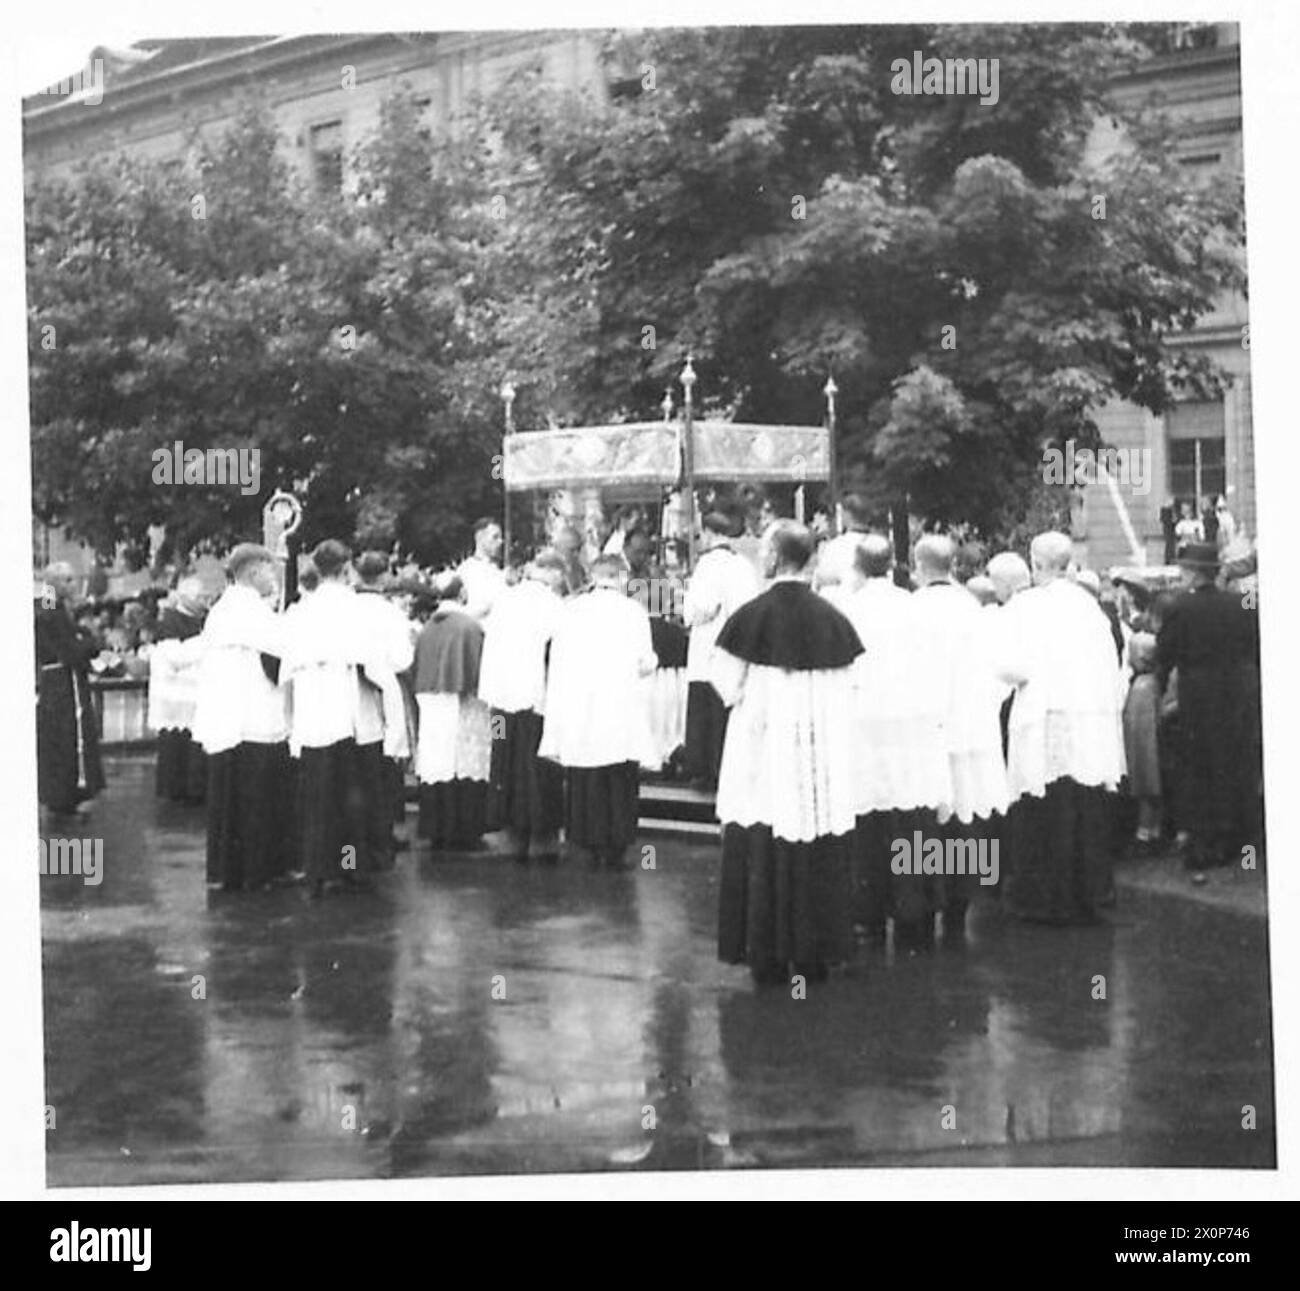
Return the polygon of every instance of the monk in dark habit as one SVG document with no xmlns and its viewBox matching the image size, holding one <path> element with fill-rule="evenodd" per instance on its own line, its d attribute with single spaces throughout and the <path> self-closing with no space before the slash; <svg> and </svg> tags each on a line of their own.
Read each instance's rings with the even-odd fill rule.
<svg viewBox="0 0 1300 1291">
<path fill-rule="evenodd" d="M 105 784 L 99 749 L 99 722 L 90 691 L 88 665 L 98 648 L 89 634 L 75 625 L 70 611 L 75 577 L 70 566 L 61 562 L 48 567 L 36 605 L 35 624 L 37 675 L 37 720 L 38 798 L 53 814 L 73 814 L 78 804 L 95 796 Z"/>
</svg>

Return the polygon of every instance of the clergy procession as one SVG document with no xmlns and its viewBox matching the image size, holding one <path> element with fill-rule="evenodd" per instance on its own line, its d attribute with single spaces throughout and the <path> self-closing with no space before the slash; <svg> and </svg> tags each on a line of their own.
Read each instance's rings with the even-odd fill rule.
<svg viewBox="0 0 1300 1291">
<path fill-rule="evenodd" d="M 159 796 L 206 806 L 207 884 L 231 893 L 303 883 L 313 898 L 372 890 L 408 848 L 425 862 L 479 853 L 497 832 L 519 865 L 582 865 L 595 872 L 640 868 L 654 847 L 636 851 L 646 783 L 677 779 L 710 802 L 720 831 L 716 951 L 723 963 L 747 965 L 757 984 L 821 981 L 874 946 L 892 945 L 895 956 L 962 944 L 972 903 L 995 900 L 1008 917 L 1052 926 L 1096 922 L 1116 902 L 1115 861 L 1149 854 L 1168 837 L 1193 884 L 1262 842 L 1256 593 L 1204 543 L 1183 548 L 1184 590 L 1152 601 L 1099 599 L 1098 575 L 1077 567 L 1071 538 L 1054 530 L 972 567 L 952 536 L 920 533 L 902 567 L 890 537 L 871 526 L 864 502 L 852 495 L 842 500 L 843 533 L 764 513 L 755 526 L 726 498 L 712 497 L 699 520 L 699 559 L 687 577 L 649 558 L 655 542 L 635 513 L 584 561 L 564 535 L 506 568 L 501 525 L 480 519 L 464 562 L 414 585 L 396 576 L 390 556 L 324 539 L 298 567 L 298 595 L 284 606 L 282 565 L 269 547 L 241 542 L 223 559 L 227 586 L 208 610 L 193 579 L 179 582 L 151 685 Z M 71 812 L 103 785 L 82 645 L 69 616 L 66 571 L 50 570 L 38 619 L 41 798 L 53 812 Z"/>
</svg>

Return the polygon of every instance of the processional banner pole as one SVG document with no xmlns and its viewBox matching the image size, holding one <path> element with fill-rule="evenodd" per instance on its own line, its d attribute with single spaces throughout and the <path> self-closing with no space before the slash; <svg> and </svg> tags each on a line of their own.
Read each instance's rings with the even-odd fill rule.
<svg viewBox="0 0 1300 1291">
<path fill-rule="evenodd" d="M 291 560 L 292 555 L 288 539 L 299 530 L 302 519 L 302 506 L 296 496 L 278 488 L 263 507 L 263 543 L 281 565 L 280 594 L 280 610 L 284 610 L 297 596 L 296 562 Z"/>
<path fill-rule="evenodd" d="M 828 376 L 823 392 L 827 401 L 828 463 L 829 519 L 833 536 L 842 531 L 839 502 L 838 464 L 836 446 L 836 406 L 835 397 L 838 392 L 838 388 L 832 376 Z"/>
<path fill-rule="evenodd" d="M 695 486 L 694 463 L 693 401 L 692 390 L 697 378 L 693 368 L 691 357 L 689 353 L 679 380 L 684 390 L 684 429 L 683 452 L 684 483 L 688 552 L 687 570 L 693 572 L 695 561 Z"/>
<path fill-rule="evenodd" d="M 510 494 L 505 475 L 504 454 L 502 459 L 503 511 L 503 568 L 509 569 L 511 560 L 511 531 Z M 503 383 L 500 392 L 504 405 L 506 435 L 512 434 L 514 429 L 512 408 L 517 393 L 513 385 L 508 379 Z"/>
<path fill-rule="evenodd" d="M 671 488 L 661 487 L 660 492 L 659 532 L 656 544 L 656 560 L 661 564 L 665 564 L 665 548 L 671 522 L 671 511 L 669 507 L 671 496 Z M 668 386 L 665 390 L 664 398 L 660 406 L 663 412 L 665 425 L 670 427 L 674 411 L 672 388 Z"/>
</svg>

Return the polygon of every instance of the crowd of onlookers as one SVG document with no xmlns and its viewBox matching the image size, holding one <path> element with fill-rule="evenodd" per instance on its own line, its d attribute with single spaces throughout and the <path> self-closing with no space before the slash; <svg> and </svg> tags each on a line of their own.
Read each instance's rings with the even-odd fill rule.
<svg viewBox="0 0 1300 1291">
<path fill-rule="evenodd" d="M 165 588 L 150 588 L 130 598 L 89 598 L 74 610 L 74 623 L 88 634 L 99 650 L 90 663 L 91 676 L 104 679 L 125 678 L 147 678 L 149 669 L 148 660 L 157 639 L 160 605 L 169 594 Z"/>
</svg>

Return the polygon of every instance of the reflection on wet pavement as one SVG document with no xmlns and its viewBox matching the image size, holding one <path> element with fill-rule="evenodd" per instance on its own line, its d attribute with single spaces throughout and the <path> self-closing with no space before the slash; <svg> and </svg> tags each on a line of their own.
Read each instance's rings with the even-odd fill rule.
<svg viewBox="0 0 1300 1291">
<path fill-rule="evenodd" d="M 154 801 L 149 763 L 125 758 L 110 765 L 110 790 L 75 832 L 104 838 L 104 878 L 98 887 L 73 876 L 42 877 L 47 1093 L 56 1124 L 47 1134 L 49 1183 L 70 1185 L 753 1166 L 1023 1164 L 1269 1167 L 1275 1160 L 1266 923 L 1157 893 L 1129 894 L 1104 926 L 1058 930 L 1013 924 L 990 902 L 973 912 L 969 945 L 907 958 L 865 948 L 851 967 L 798 1000 L 786 989 L 755 990 L 745 970 L 715 962 L 716 849 L 654 838 L 656 868 L 623 874 L 521 867 L 493 854 L 442 861 L 405 856 L 376 893 L 308 901 L 302 889 L 232 897 L 204 889 L 202 812 Z"/>
</svg>

